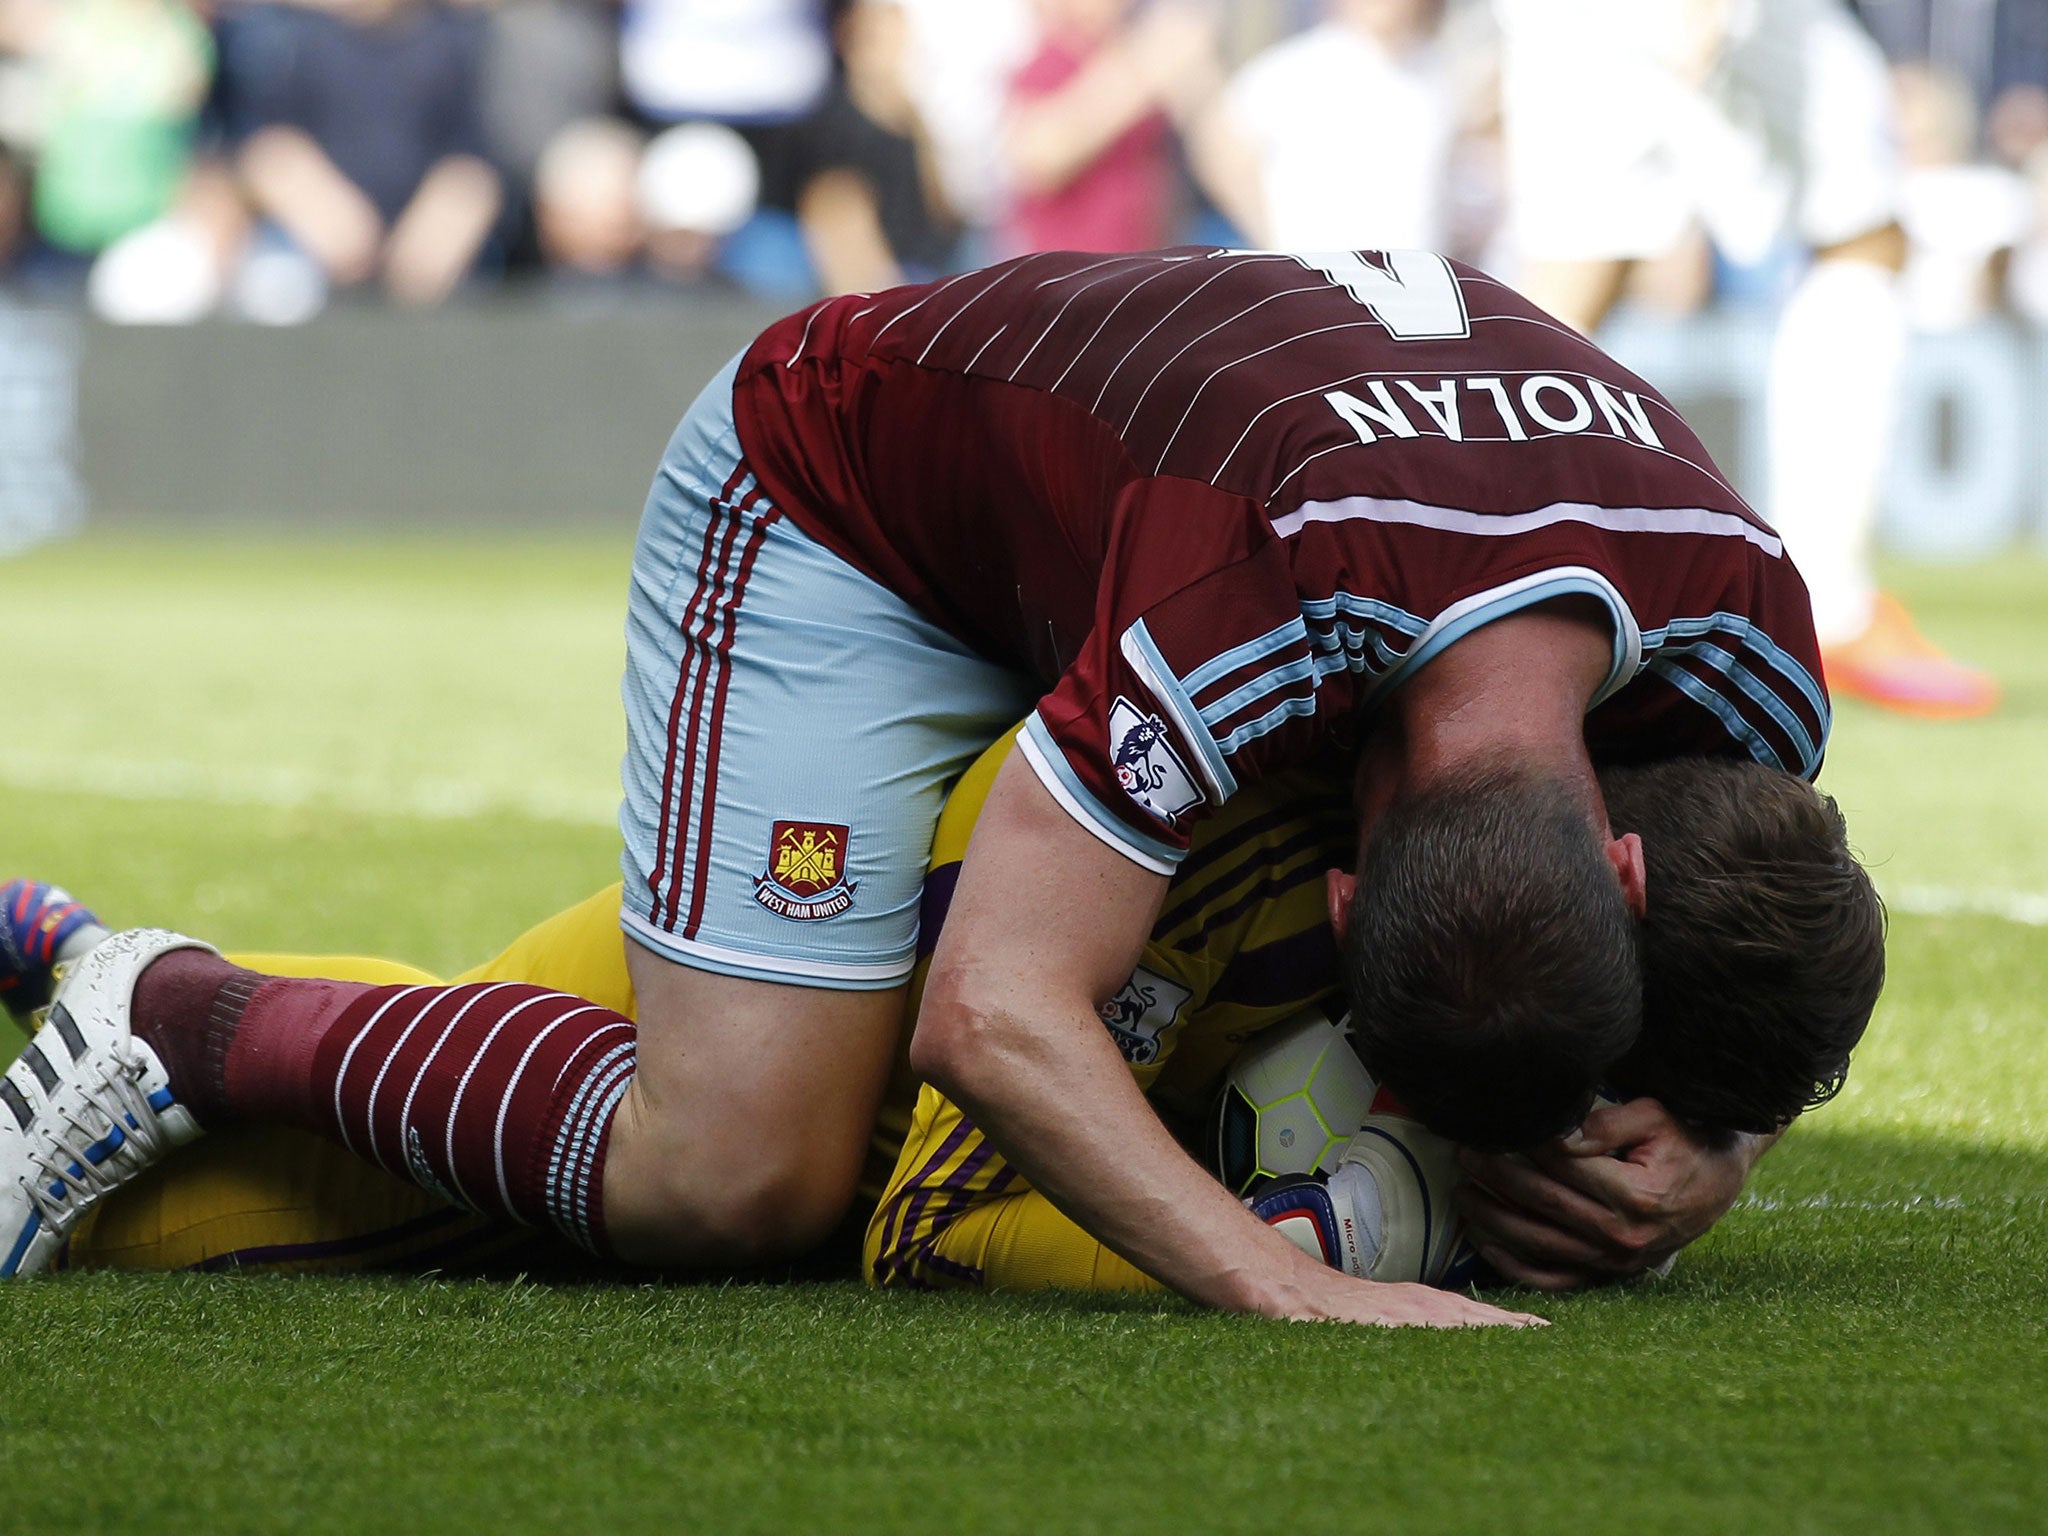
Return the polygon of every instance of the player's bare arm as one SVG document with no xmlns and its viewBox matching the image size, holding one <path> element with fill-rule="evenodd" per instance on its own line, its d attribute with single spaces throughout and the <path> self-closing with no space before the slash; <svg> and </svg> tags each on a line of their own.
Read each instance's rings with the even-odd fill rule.
<svg viewBox="0 0 2048 1536">
<path fill-rule="evenodd" d="M 1148 1107 L 1095 1012 L 1131 974 L 1166 883 L 1091 836 L 1054 802 L 1025 764 L 1013 759 L 999 777 L 971 843 L 912 1041 L 913 1066 L 966 1107 L 1005 1156 L 1076 1221 L 1137 1266 L 1199 1302 L 1283 1318 L 1445 1326 L 1528 1323 L 1530 1319 L 1422 1287 L 1367 1285 L 1320 1266 L 1251 1216 L 1176 1144 Z"/>
</svg>

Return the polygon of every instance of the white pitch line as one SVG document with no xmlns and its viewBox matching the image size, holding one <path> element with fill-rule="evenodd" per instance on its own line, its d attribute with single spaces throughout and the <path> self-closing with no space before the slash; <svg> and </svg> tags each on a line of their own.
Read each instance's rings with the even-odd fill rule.
<svg viewBox="0 0 2048 1536">
<path fill-rule="evenodd" d="M 220 767 L 172 760 L 152 762 L 95 756 L 53 756 L 0 752 L 0 788 L 30 794 L 83 794 L 130 801 L 162 801 L 282 810 L 327 809 L 368 816 L 400 816 L 431 821 L 458 821 L 506 814 L 540 822 L 591 827 L 615 825 L 616 793 L 582 792 L 551 784 L 516 790 L 469 781 L 422 779 L 393 784 L 368 778 L 328 777 L 288 768 Z"/>
<path fill-rule="evenodd" d="M 1771 1212 L 1833 1210 L 1902 1213 L 1933 1210 L 1957 1210 L 1967 1208 L 1971 1202 L 1959 1196 L 1915 1195 L 1901 1199 L 1873 1200 L 1865 1198 L 1851 1199 L 1825 1194 L 1792 1199 L 1746 1193 L 1736 1203 L 1735 1209 Z"/>
<path fill-rule="evenodd" d="M 1994 889 L 1969 890 L 1936 886 L 1910 885 L 1885 894 L 1887 904 L 1891 911 L 1917 916 L 1981 915 L 2029 926 L 2048 926 L 2048 894 Z"/>
</svg>

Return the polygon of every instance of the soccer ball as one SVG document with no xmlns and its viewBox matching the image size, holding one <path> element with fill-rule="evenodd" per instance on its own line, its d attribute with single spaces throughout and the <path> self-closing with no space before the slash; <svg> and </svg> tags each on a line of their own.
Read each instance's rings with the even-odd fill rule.
<svg viewBox="0 0 2048 1536">
<path fill-rule="evenodd" d="M 1364 1214 L 1360 1210 L 1363 1178 L 1369 1185 L 1371 1262 L 1348 1271 L 1368 1280 L 1418 1282 L 1458 1291 L 1477 1281 L 1481 1269 L 1474 1249 L 1464 1239 L 1462 1222 L 1450 1198 L 1457 1182 L 1456 1146 L 1385 1100 L 1339 1153 L 1336 1172 L 1328 1180 L 1327 1189 L 1335 1207 L 1346 1208 L 1354 1220 Z M 1334 1225 L 1342 1227 L 1345 1209 L 1339 1209 Z"/>
<path fill-rule="evenodd" d="M 1352 1047 L 1348 1027 L 1318 1008 L 1310 1008 L 1258 1035 L 1233 1061 L 1211 1123 L 1210 1149 L 1215 1172 L 1232 1192 L 1243 1196 L 1264 1179 L 1293 1174 L 1327 1173 L 1334 1168 L 1345 1145 L 1364 1123 L 1374 1101 L 1377 1086 Z"/>
<path fill-rule="evenodd" d="M 1352 1046 L 1348 1021 L 1311 1007 L 1259 1036 L 1232 1063 L 1213 1119 L 1210 1142 L 1213 1166 L 1228 1188 L 1249 1200 L 1253 1213 L 1317 1259 L 1368 1281 L 1413 1281 L 1460 1290 L 1483 1277 L 1450 1198 L 1457 1176 L 1456 1147 L 1415 1120 L 1391 1096 L 1382 1094 Z"/>
</svg>

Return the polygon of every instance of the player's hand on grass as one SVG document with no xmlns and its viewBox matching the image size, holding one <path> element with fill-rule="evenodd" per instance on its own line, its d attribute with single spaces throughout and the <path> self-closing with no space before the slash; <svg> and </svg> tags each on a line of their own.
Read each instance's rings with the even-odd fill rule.
<svg viewBox="0 0 2048 1536">
<path fill-rule="evenodd" d="M 1364 1281 L 1318 1265 L 1315 1280 L 1303 1287 L 1277 1315 L 1293 1321 L 1331 1321 L 1385 1327 L 1463 1328 L 1468 1327 L 1548 1327 L 1547 1320 L 1531 1314 L 1510 1312 L 1456 1293 L 1420 1284 Z"/>
<path fill-rule="evenodd" d="M 1574 1135 L 1524 1154 L 1459 1154 L 1465 1178 L 1456 1197 L 1471 1240 L 1483 1258 L 1504 1278 L 1539 1290 L 1566 1290 L 1613 1282 L 1656 1268 L 1713 1225 L 1732 1206 L 1765 1142 L 1751 1136 L 1710 1143 L 1686 1129 L 1652 1098 L 1596 1109 Z"/>
</svg>

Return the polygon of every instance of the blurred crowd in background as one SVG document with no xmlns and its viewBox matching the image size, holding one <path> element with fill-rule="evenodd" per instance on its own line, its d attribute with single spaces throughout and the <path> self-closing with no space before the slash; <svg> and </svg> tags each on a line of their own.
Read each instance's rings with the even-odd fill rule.
<svg viewBox="0 0 2048 1536">
<path fill-rule="evenodd" d="M 666 290 L 743 290 L 774 301 L 875 288 L 1037 248 L 1123 250 L 1194 241 L 1299 249 L 1426 245 L 1512 273 L 1517 237 L 1502 155 L 1498 24 L 1487 0 L 246 0 L 0 0 L 0 288 L 34 301 L 80 302 L 113 321 L 175 323 L 217 314 L 283 325 L 359 299 L 421 307 L 513 286 L 578 303 Z M 1912 313 L 1923 328 L 1951 327 L 1998 308 L 2048 320 L 2048 0 L 1863 0 L 1861 16 L 1893 61 Z M 1673 310 L 1769 289 L 1782 252 L 1729 254 L 1698 235 L 1631 276 L 1636 299 Z"/>
</svg>

